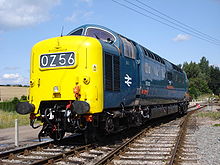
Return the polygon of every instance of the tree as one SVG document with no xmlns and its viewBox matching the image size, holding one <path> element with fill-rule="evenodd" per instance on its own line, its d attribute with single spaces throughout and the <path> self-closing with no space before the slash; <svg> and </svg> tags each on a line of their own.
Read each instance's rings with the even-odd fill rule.
<svg viewBox="0 0 220 165">
<path fill-rule="evenodd" d="M 210 67 L 210 79 L 209 86 L 212 91 L 215 95 L 219 95 L 220 93 L 220 71 L 219 67 L 211 66 Z"/>
<path fill-rule="evenodd" d="M 195 99 L 197 99 L 199 95 L 201 95 L 200 91 L 193 85 L 190 85 L 189 90 L 190 96 Z"/>
<path fill-rule="evenodd" d="M 206 77 L 209 82 L 210 78 L 209 80 L 210 76 L 210 72 L 209 61 L 204 57 L 203 56 L 200 60 L 200 63 L 198 64 L 202 73 L 205 74 Z"/>
<path fill-rule="evenodd" d="M 202 57 L 200 61 L 201 62 L 197 64 L 197 63 L 191 61 L 190 63 L 185 62 L 182 67 L 183 69 L 186 73 L 189 80 L 189 91 L 190 95 L 194 98 L 197 98 L 199 95 L 203 94 L 212 93 L 209 86 L 210 78 L 210 74 L 209 61 L 204 57 Z"/>
<path fill-rule="evenodd" d="M 182 64 L 178 64 L 177 67 L 182 68 Z"/>
<path fill-rule="evenodd" d="M 189 65 L 186 61 L 183 65 L 183 69 L 186 73 L 189 80 L 192 78 L 194 78 L 198 77 L 198 76 L 201 72 L 199 65 L 194 62 L 190 62 Z"/>
<path fill-rule="evenodd" d="M 204 74 L 200 74 L 199 76 L 195 78 L 191 78 L 189 82 L 189 91 L 190 95 L 194 98 L 197 98 L 199 95 L 204 94 L 211 93 L 211 90 L 209 88 L 208 83 L 204 78 L 205 75 Z"/>
</svg>

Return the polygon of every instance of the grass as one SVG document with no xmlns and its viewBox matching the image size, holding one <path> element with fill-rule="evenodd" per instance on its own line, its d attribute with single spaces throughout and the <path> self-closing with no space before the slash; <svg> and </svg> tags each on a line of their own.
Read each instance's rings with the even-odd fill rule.
<svg viewBox="0 0 220 165">
<path fill-rule="evenodd" d="M 220 127 L 220 124 L 214 124 L 213 127 Z"/>
<path fill-rule="evenodd" d="M 15 123 L 15 119 L 19 119 L 18 120 L 20 126 L 23 125 L 28 125 L 29 123 L 29 114 L 27 115 L 21 115 L 13 111 L 10 112 L 6 111 L 0 110 L 0 129 L 5 128 L 14 127 Z"/>
<path fill-rule="evenodd" d="M 216 95 L 208 94 L 202 94 L 204 95 L 200 95 L 196 100 L 200 101 L 198 100 L 202 101 L 203 100 L 207 100 L 208 98 L 208 101 L 211 101 L 211 99 L 220 99 L 220 97 Z"/>
<path fill-rule="evenodd" d="M 198 117 L 202 117 L 203 118 L 207 117 L 213 119 L 213 120 L 217 120 L 220 119 L 220 112 L 200 112 L 195 115 Z"/>
</svg>

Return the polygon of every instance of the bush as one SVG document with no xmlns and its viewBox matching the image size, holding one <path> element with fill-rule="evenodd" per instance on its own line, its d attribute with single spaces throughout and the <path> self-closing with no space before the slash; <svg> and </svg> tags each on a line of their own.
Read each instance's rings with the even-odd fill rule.
<svg viewBox="0 0 220 165">
<path fill-rule="evenodd" d="M 27 96 L 22 95 L 20 99 L 20 101 L 27 101 Z"/>
<path fill-rule="evenodd" d="M 4 111 L 15 111 L 15 107 L 17 105 L 11 102 L 0 102 L 0 109 Z"/>
<path fill-rule="evenodd" d="M 27 100 L 27 96 L 23 96 L 25 95 L 21 96 L 20 100 L 16 97 L 14 97 L 12 101 L 10 101 L 0 102 L 0 110 L 7 111 L 12 112 L 10 111 L 15 111 L 15 108 L 17 104 L 21 101 L 22 102 L 26 102 Z"/>
<path fill-rule="evenodd" d="M 20 102 L 18 98 L 16 97 L 15 96 L 11 102 L 16 105 L 16 104 Z"/>
</svg>

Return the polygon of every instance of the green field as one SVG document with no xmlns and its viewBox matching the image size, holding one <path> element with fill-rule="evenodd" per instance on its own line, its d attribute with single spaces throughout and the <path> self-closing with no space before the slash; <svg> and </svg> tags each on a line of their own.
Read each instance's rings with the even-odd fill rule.
<svg viewBox="0 0 220 165">
<path fill-rule="evenodd" d="M 16 104 L 21 101 L 23 102 L 26 101 L 26 96 L 22 96 L 19 100 L 17 97 L 14 97 L 12 101 L 10 101 L 0 102 L 0 129 L 5 128 L 14 127 L 15 123 L 15 119 L 18 119 L 19 125 L 28 125 L 30 121 L 29 118 L 29 114 L 27 115 L 22 115 L 18 114 L 15 110 Z"/>
<path fill-rule="evenodd" d="M 6 111 L 0 110 L 0 129 L 5 128 L 14 127 L 15 123 L 15 119 L 19 119 L 18 120 L 20 126 L 23 125 L 28 125 L 29 123 L 29 114 L 27 115 L 21 115 L 17 113 L 14 111 Z"/>
</svg>

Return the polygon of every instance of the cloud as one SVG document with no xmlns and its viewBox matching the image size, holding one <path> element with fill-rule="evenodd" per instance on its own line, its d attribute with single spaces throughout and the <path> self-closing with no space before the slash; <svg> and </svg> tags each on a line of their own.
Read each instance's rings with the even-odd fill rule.
<svg viewBox="0 0 220 165">
<path fill-rule="evenodd" d="M 174 39 L 173 37 L 173 41 L 177 42 L 182 41 L 190 40 L 191 38 L 191 36 L 187 34 L 178 34 Z"/>
<path fill-rule="evenodd" d="M 77 22 L 79 20 L 86 20 L 90 19 L 93 14 L 93 12 L 91 11 L 86 12 L 80 11 L 75 11 L 72 15 L 65 18 L 65 21 L 73 22 Z"/>
<path fill-rule="evenodd" d="M 5 79 L 14 79 L 19 77 L 19 74 L 17 73 L 15 74 L 4 74 L 2 77 Z"/>
<path fill-rule="evenodd" d="M 17 28 L 30 26 L 49 20 L 51 16 L 50 11 L 53 7 L 57 6 L 60 2 L 60 0 L 0 0 L 0 31 L 4 31 Z"/>
<path fill-rule="evenodd" d="M 16 84 L 21 84 L 25 85 L 23 84 L 27 85 L 29 83 L 29 79 L 17 73 L 12 73 L 8 74 L 3 74 L 1 78 L 0 79 L 0 83 L 3 84 L 13 84 L 11 85 Z"/>
</svg>

